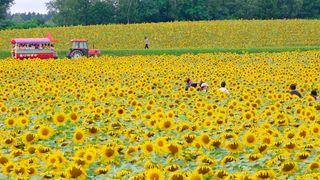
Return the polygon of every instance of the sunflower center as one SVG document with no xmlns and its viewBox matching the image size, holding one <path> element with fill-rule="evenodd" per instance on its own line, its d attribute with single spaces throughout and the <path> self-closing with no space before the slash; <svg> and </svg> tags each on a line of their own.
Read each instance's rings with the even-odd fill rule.
<svg viewBox="0 0 320 180">
<path fill-rule="evenodd" d="M 208 144 L 210 141 L 209 137 L 205 135 L 206 136 L 202 136 L 202 142 L 206 144 Z"/>
<path fill-rule="evenodd" d="M 165 121 L 164 124 L 165 129 L 166 128 L 170 128 L 171 126 L 171 121 Z"/>
<path fill-rule="evenodd" d="M 26 136 L 26 140 L 29 142 L 33 141 L 35 137 L 34 136 L 33 134 L 29 134 Z"/>
<path fill-rule="evenodd" d="M 79 132 L 76 133 L 76 138 L 77 140 L 81 140 L 83 138 L 83 134 Z"/>
<path fill-rule="evenodd" d="M 114 150 L 110 148 L 108 148 L 107 150 L 106 148 L 105 154 L 107 157 L 111 157 L 114 153 Z"/>
<path fill-rule="evenodd" d="M 57 118 L 57 121 L 60 122 L 60 123 L 65 121 L 65 119 L 63 115 L 59 115 Z"/>
<path fill-rule="evenodd" d="M 284 164 L 283 168 L 282 166 L 282 171 L 287 172 L 292 171 L 290 170 L 294 169 L 295 165 L 292 163 L 287 163 L 289 164 Z"/>
<path fill-rule="evenodd" d="M 160 178 L 159 174 L 155 173 L 153 173 L 150 175 L 150 179 L 155 180 L 159 180 Z"/>
<path fill-rule="evenodd" d="M 49 134 L 49 130 L 46 128 L 44 128 L 41 133 L 43 134 L 41 135 L 47 136 Z"/>
<path fill-rule="evenodd" d="M 71 178 L 76 178 L 82 175 L 82 171 L 78 168 L 75 167 L 71 168 L 71 170 L 69 172 L 71 176 Z"/>
<path fill-rule="evenodd" d="M 253 143 L 255 141 L 255 137 L 253 135 L 249 135 L 247 138 L 247 142 L 249 143 Z"/>
<path fill-rule="evenodd" d="M 153 150 L 153 146 L 152 145 L 148 145 L 147 144 L 146 149 L 148 152 L 152 152 Z"/>
</svg>

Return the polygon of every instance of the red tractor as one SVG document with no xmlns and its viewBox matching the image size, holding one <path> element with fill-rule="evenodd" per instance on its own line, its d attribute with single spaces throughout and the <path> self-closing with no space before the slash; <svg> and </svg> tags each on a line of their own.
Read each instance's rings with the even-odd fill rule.
<svg viewBox="0 0 320 180">
<path fill-rule="evenodd" d="M 84 39 L 73 39 L 75 40 L 71 40 L 72 47 L 71 47 L 69 52 L 67 53 L 67 57 L 70 58 L 78 58 L 84 56 L 89 57 L 96 56 L 94 57 L 99 57 L 101 54 L 100 50 L 96 49 L 88 49 L 88 41 Z"/>
</svg>

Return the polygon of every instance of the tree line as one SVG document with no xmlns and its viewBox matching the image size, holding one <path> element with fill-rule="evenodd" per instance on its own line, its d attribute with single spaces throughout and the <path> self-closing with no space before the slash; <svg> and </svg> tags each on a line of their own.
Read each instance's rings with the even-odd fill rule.
<svg viewBox="0 0 320 180">
<path fill-rule="evenodd" d="M 47 5 L 49 12 L 53 14 L 53 21 L 58 25 L 95 24 L 118 23 L 131 23 L 154 22 L 181 21 L 182 20 L 210 20 L 233 19 L 272 19 L 295 18 L 320 18 L 320 0 L 51 0 Z"/>
<path fill-rule="evenodd" d="M 320 18 L 320 0 L 52 0 L 47 3 L 48 15 L 28 14 L 19 14 L 11 15 L 7 13 L 9 8 L 14 2 L 14 0 L 0 0 L 0 29 L 11 27 L 17 28 L 21 28 L 37 26 L 41 26 L 81 25 L 119 23 L 131 23 L 154 22 L 209 20 L 238 19 L 275 19 L 306 18 L 313 19 Z"/>
</svg>

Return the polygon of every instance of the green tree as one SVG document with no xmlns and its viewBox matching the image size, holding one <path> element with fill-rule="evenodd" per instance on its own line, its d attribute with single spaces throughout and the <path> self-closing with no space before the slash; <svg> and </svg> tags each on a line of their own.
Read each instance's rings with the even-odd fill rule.
<svg viewBox="0 0 320 180">
<path fill-rule="evenodd" d="M 51 12 L 53 16 L 53 22 L 57 24 L 58 25 L 72 25 L 83 24 L 87 25 L 92 23 L 89 22 L 90 16 L 90 11 L 92 4 L 95 1 L 85 0 L 53 0 L 46 4 L 50 14 Z"/>
<path fill-rule="evenodd" d="M 0 19 L 5 19 L 5 18 L 7 14 L 7 12 L 11 5 L 13 4 L 13 0 L 0 0 Z"/>
<path fill-rule="evenodd" d="M 113 3 L 115 3 L 112 1 L 97 1 L 91 5 L 89 12 L 90 12 L 89 16 L 89 20 L 90 24 L 101 24 L 114 23 L 116 22 L 115 17 L 115 8 Z"/>
</svg>

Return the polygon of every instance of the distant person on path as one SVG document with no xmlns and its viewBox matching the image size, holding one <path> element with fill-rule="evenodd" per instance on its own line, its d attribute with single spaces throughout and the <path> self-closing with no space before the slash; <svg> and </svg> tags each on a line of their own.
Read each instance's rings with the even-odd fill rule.
<svg viewBox="0 0 320 180">
<path fill-rule="evenodd" d="M 221 87 L 218 89 L 222 92 L 229 93 L 229 91 L 225 88 L 226 84 L 224 81 L 221 83 Z"/>
<path fill-rule="evenodd" d="M 320 101 L 320 99 L 318 95 L 317 96 L 317 91 L 316 90 L 312 90 L 311 92 L 311 96 L 317 101 Z"/>
<path fill-rule="evenodd" d="M 147 37 L 145 37 L 145 49 L 149 49 L 149 41 Z"/>
<path fill-rule="evenodd" d="M 196 88 L 198 83 L 192 83 L 191 79 L 189 78 L 187 78 L 186 81 L 187 84 L 185 88 L 186 92 L 190 87 L 192 87 Z"/>
<path fill-rule="evenodd" d="M 291 84 L 290 87 L 290 91 L 291 89 L 290 94 L 292 95 L 296 95 L 300 98 L 302 98 L 302 96 L 296 89 L 296 84 Z"/>
</svg>

